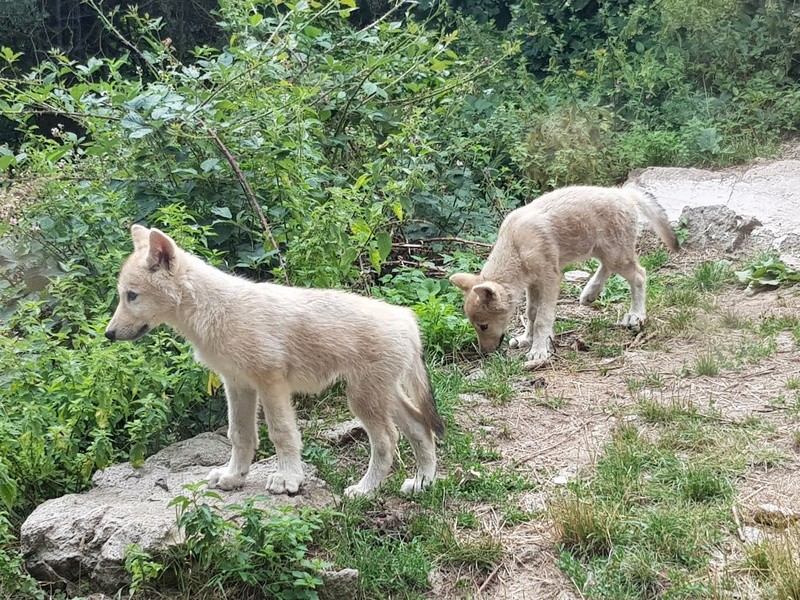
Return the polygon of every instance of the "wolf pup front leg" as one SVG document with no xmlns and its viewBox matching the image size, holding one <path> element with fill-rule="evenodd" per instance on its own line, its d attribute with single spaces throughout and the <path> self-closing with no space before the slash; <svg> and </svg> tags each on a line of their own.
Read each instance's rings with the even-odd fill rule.
<svg viewBox="0 0 800 600">
<path fill-rule="evenodd" d="M 227 465 L 212 470 L 208 476 L 209 486 L 225 490 L 237 489 L 242 486 L 251 464 L 258 445 L 258 437 L 256 416 L 257 406 L 257 394 L 254 389 L 235 384 L 231 381 L 223 378 L 224 385 L 228 406 L 228 437 L 232 445 L 231 457 Z"/>
</svg>

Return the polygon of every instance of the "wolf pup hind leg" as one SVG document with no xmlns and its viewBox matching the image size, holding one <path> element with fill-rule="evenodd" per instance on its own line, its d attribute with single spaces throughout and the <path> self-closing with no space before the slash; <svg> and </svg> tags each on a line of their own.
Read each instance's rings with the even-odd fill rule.
<svg viewBox="0 0 800 600">
<path fill-rule="evenodd" d="M 609 277 L 617 272 L 629 282 L 631 289 L 631 307 L 619 324 L 638 330 L 646 320 L 646 273 L 639 263 L 635 248 L 639 216 L 643 216 L 672 251 L 679 250 L 677 239 L 663 210 L 653 198 L 631 189 L 575 186 L 555 190 L 508 214 L 501 225 L 496 242 L 480 274 L 455 273 L 449 280 L 465 293 L 464 312 L 476 330 L 481 351 L 492 352 L 500 346 L 518 304 L 524 295 L 526 302 L 526 320 L 524 334 L 509 341 L 512 348 L 528 348 L 526 368 L 536 368 L 545 364 L 553 353 L 552 341 L 555 312 L 563 269 L 566 265 L 593 257 L 600 261 L 600 266 L 581 293 L 580 302 L 587 305 L 596 301 Z"/>
<path fill-rule="evenodd" d="M 402 492 L 416 492 L 431 484 L 436 474 L 435 436 L 443 434 L 443 425 L 436 408 L 422 356 L 422 346 L 416 318 L 411 310 L 343 291 L 297 288 L 269 283 L 256 283 L 223 272 L 178 247 L 170 237 L 158 230 L 135 225 L 131 229 L 135 252 L 124 262 L 118 278 L 119 303 L 104 335 L 111 340 L 135 340 L 162 323 L 169 325 L 192 344 L 197 359 L 223 378 L 228 405 L 228 436 L 232 445 L 229 463 L 208 473 L 209 485 L 229 490 L 243 485 L 258 445 L 257 416 L 258 406 L 263 410 L 271 439 L 276 449 L 277 471 L 269 476 L 266 486 L 270 493 L 296 493 L 303 484 L 302 443 L 292 403 L 293 394 L 318 394 L 338 380 L 346 381 L 349 406 L 368 432 L 371 449 L 370 464 L 363 478 L 344 492 L 353 496 L 372 494 L 389 475 L 399 430 L 408 438 L 418 461 L 418 472 L 402 484 Z"/>
</svg>

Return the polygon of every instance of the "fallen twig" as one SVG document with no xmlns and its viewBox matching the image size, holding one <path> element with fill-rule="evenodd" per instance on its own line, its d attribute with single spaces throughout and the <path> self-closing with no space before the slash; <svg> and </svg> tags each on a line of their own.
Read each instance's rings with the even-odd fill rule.
<svg viewBox="0 0 800 600">
<path fill-rule="evenodd" d="M 741 521 L 736 504 L 732 504 L 732 511 L 734 520 L 737 527 L 737 534 L 741 542 L 745 542 L 746 540 L 743 529 Z"/>
<path fill-rule="evenodd" d="M 423 247 L 425 242 L 451 242 L 477 246 L 482 247 L 490 248 L 494 245 L 487 243 L 455 237 L 432 237 L 430 238 L 425 238 L 416 243 L 398 243 L 392 244 L 393 247 L 406 248 L 419 248 Z"/>
<path fill-rule="evenodd" d="M 502 562 L 495 567 L 495 568 L 487 577 L 478 589 L 477 594 L 480 595 L 487 586 L 498 572 L 503 565 Z"/>
</svg>

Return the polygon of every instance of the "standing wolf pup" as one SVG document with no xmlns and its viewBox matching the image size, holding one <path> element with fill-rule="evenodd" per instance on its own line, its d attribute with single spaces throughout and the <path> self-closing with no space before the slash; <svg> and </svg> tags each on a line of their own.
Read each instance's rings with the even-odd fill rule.
<svg viewBox="0 0 800 600">
<path fill-rule="evenodd" d="M 133 224 L 131 231 L 135 250 L 122 267 L 118 280 L 119 304 L 105 334 L 109 340 L 135 340 L 163 322 L 171 326 L 192 344 L 197 358 L 222 377 L 228 402 L 229 436 L 233 448 L 228 465 L 210 471 L 209 485 L 228 490 L 242 485 L 258 445 L 257 408 L 261 404 L 277 457 L 277 471 L 267 481 L 267 490 L 273 494 L 297 492 L 303 482 L 301 442 L 292 403 L 292 394 L 318 394 L 339 379 L 346 381 L 349 408 L 361 420 L 369 437 L 371 452 L 368 470 L 360 482 L 344 490 L 349 497 L 372 494 L 388 475 L 398 437 L 396 425 L 408 439 L 419 463 L 416 476 L 403 482 L 401 492 L 417 492 L 432 482 L 436 474 L 435 435 L 441 435 L 444 427 L 437 412 L 424 362 L 418 326 L 413 311 L 342 291 L 296 288 L 266 283 L 255 283 L 223 272 L 179 248 L 172 239 L 160 231 Z"/>
<path fill-rule="evenodd" d="M 481 350 L 487 352 L 498 349 L 524 290 L 527 302 L 525 334 L 510 341 L 511 348 L 529 348 L 526 367 L 535 368 L 544 364 L 552 354 L 552 340 L 555 311 L 563 269 L 567 264 L 595 257 L 602 263 L 580 294 L 580 304 L 589 305 L 598 298 L 607 279 L 617 272 L 630 283 L 632 299 L 631 308 L 620 324 L 637 330 L 645 320 L 646 273 L 639 263 L 635 250 L 639 213 L 647 219 L 663 242 L 674 252 L 679 248 L 677 239 L 661 206 L 654 200 L 633 189 L 574 186 L 553 191 L 508 214 L 501 225 L 496 242 L 480 274 L 456 273 L 449 280 L 465 293 L 464 313 L 476 329 Z"/>
</svg>

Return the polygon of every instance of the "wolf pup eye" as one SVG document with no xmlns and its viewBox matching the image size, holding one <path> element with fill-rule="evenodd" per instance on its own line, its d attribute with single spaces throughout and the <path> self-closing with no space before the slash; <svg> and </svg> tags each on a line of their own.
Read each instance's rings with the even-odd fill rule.
<svg viewBox="0 0 800 600">
<path fill-rule="evenodd" d="M 128 291 L 127 294 L 127 300 L 130 302 L 134 301 L 138 296 L 138 294 L 132 291 Z"/>
<path fill-rule="evenodd" d="M 484 331 L 488 329 L 488 324 L 483 324 L 479 325 L 480 330 Z"/>
</svg>

